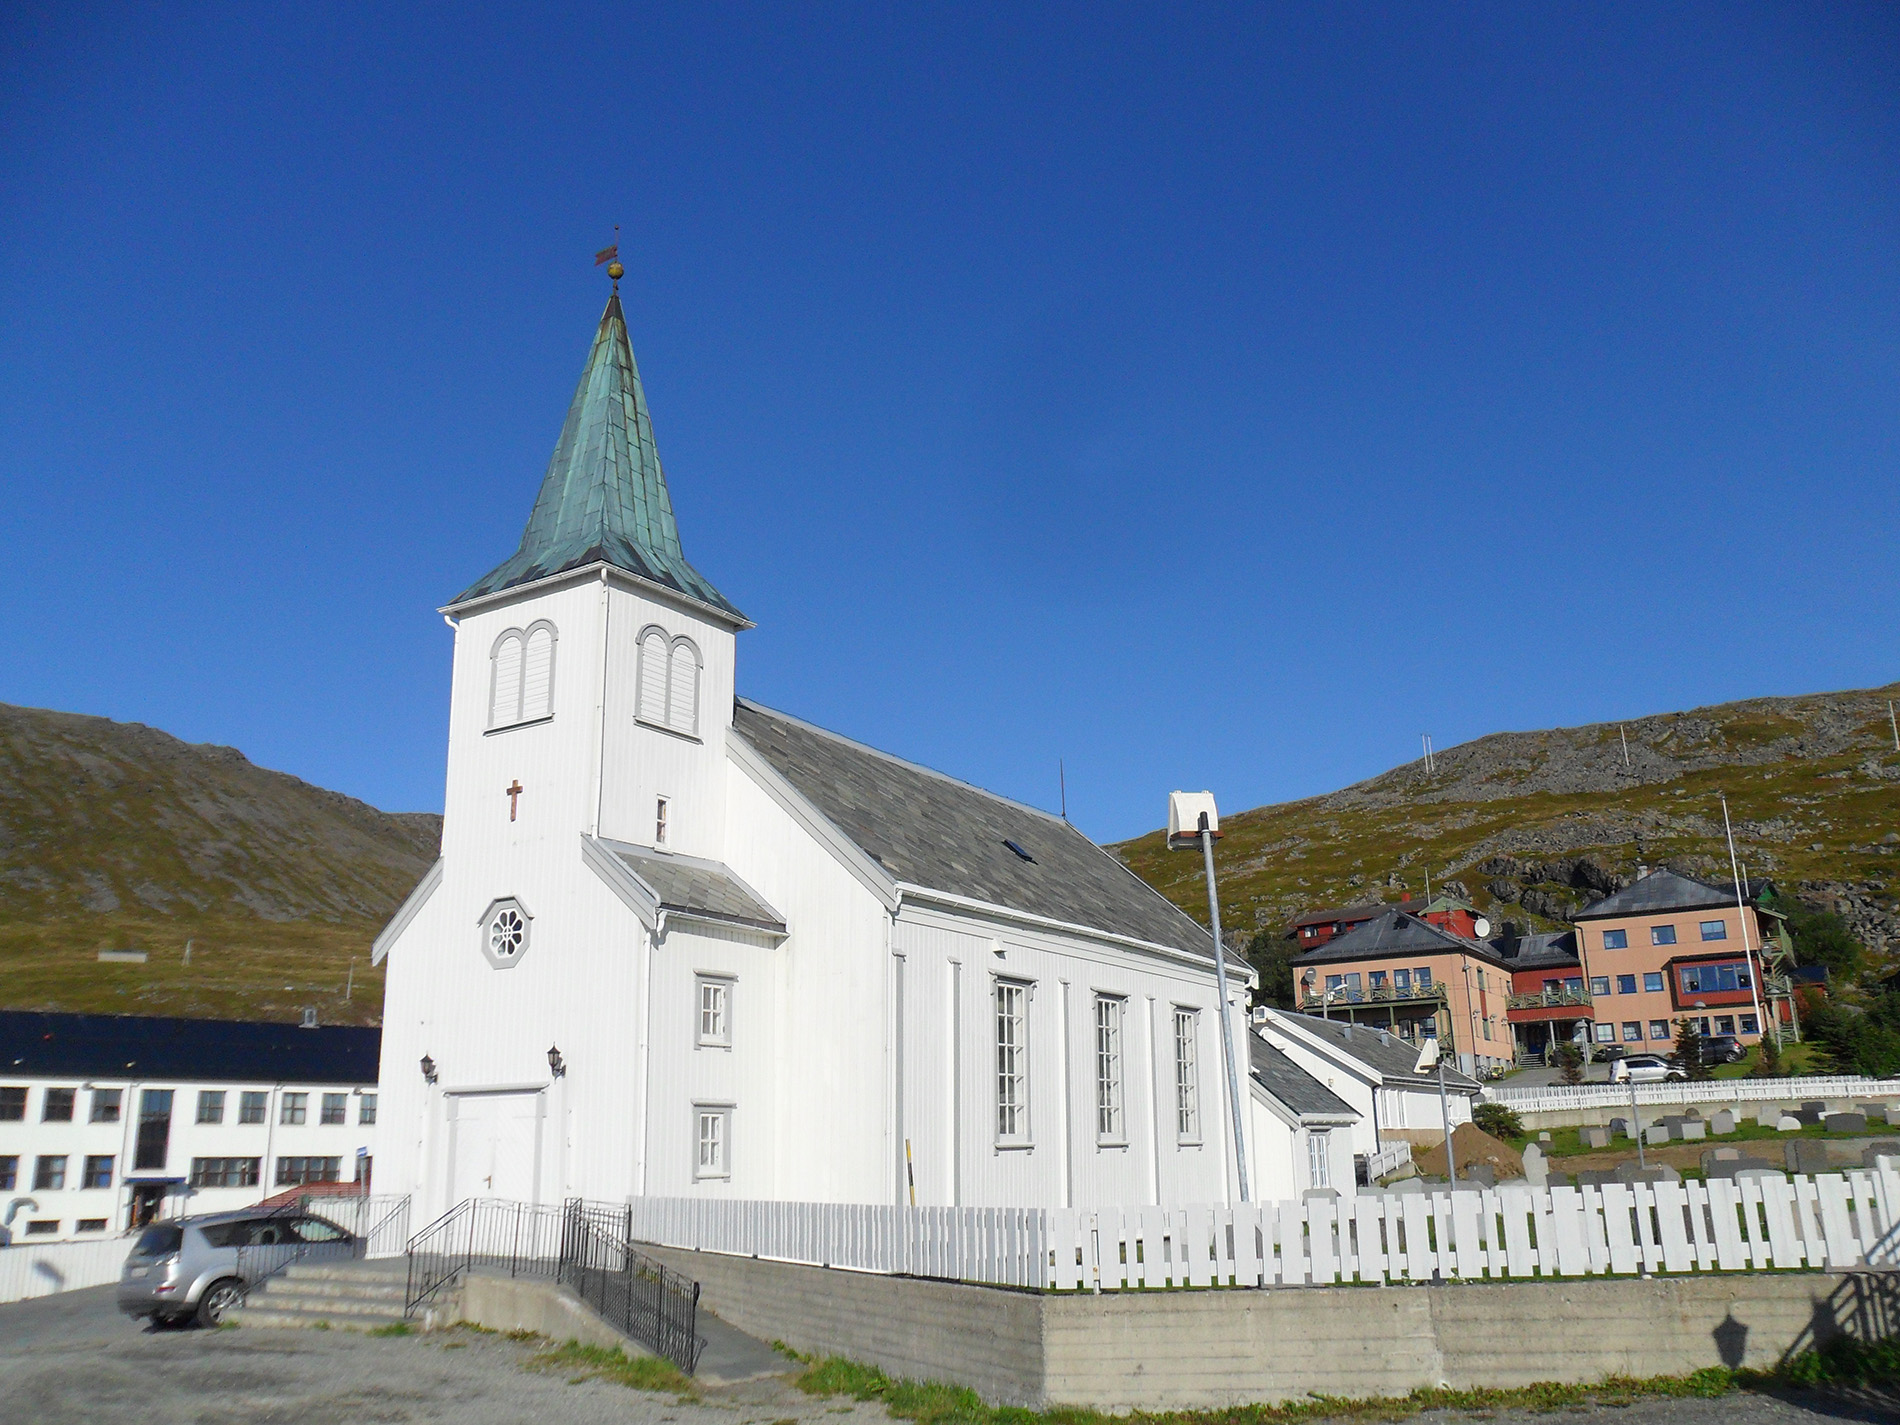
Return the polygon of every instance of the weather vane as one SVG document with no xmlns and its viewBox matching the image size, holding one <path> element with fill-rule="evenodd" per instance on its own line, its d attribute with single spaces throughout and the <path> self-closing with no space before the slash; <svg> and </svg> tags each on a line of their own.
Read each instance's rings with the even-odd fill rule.
<svg viewBox="0 0 1900 1425">
<path fill-rule="evenodd" d="M 624 268 L 618 257 L 618 236 L 621 225 L 615 224 L 615 242 L 607 248 L 602 250 L 596 254 L 595 265 L 607 264 L 607 274 L 613 282 L 616 295 L 619 281 L 624 274 Z"/>
</svg>

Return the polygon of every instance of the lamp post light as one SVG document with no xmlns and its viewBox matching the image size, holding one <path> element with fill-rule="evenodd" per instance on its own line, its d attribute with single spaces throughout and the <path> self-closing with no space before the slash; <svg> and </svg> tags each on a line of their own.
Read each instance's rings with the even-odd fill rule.
<svg viewBox="0 0 1900 1425">
<path fill-rule="evenodd" d="M 1169 797 L 1168 847 L 1181 850 L 1198 843 L 1203 852 L 1219 1006 L 1220 1040 L 1227 1082 L 1240 1199 L 1243 1203 L 1251 1201 L 1234 1045 L 1231 1034 L 1228 988 L 1213 853 L 1213 840 L 1219 835 L 1217 807 L 1211 792 L 1192 793 L 1175 791 Z"/>
<path fill-rule="evenodd" d="M 564 1059 L 558 1046 L 551 1046 L 547 1053 L 547 1058 L 552 1077 L 556 1079 L 564 1078 L 566 1072 L 566 1067 Z"/>
<path fill-rule="evenodd" d="M 1448 1096 L 1445 1080 L 1445 1067 L 1436 1036 L 1423 1042 L 1414 1067 L 1414 1073 L 1425 1074 L 1435 1070 L 1441 1107 L 1449 1188 L 1455 1191 L 1456 1183 L 1455 1158 L 1452 1127 L 1449 1117 Z"/>
<path fill-rule="evenodd" d="M 431 1056 L 426 1053 L 421 1058 L 419 1067 L 426 1083 L 432 1086 L 437 1083 L 438 1076 L 436 1063 Z"/>
</svg>

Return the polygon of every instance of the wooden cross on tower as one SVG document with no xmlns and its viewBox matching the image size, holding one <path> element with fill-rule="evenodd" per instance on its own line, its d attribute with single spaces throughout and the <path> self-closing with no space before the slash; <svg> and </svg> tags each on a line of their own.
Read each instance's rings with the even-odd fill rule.
<svg viewBox="0 0 1900 1425">
<path fill-rule="evenodd" d="M 506 790 L 510 800 L 510 822 L 516 821 L 518 806 L 518 798 L 524 789 L 516 778 Z"/>
</svg>

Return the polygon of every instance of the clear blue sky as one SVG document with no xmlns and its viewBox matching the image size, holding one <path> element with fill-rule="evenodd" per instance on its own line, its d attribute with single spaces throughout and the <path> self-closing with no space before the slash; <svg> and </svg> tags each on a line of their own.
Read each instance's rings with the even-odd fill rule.
<svg viewBox="0 0 1900 1425">
<path fill-rule="evenodd" d="M 514 549 L 607 291 L 590 258 L 623 223 L 627 309 L 688 556 L 759 623 L 741 642 L 742 693 L 1009 794 L 1053 808 L 1064 757 L 1074 819 L 1105 841 L 1158 825 L 1171 786 L 1212 787 L 1229 810 L 1323 791 L 1479 734 L 1895 679 L 1900 440 L 1900 12 L 1887 5 L 812 7 L 8 6 L 0 23 L 1 700 L 142 720 L 398 810 L 440 808 L 450 637 L 434 608 Z"/>
</svg>

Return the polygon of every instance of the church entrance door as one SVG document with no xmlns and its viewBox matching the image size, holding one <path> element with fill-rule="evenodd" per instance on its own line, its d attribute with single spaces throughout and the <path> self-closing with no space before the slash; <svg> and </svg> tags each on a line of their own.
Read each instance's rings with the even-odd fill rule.
<svg viewBox="0 0 1900 1425">
<path fill-rule="evenodd" d="M 538 1202 L 540 1142 L 545 1097 L 539 1092 L 478 1092 L 449 1095 L 451 1122 L 449 1204 L 470 1198 L 497 1198 L 528 1203 Z"/>
</svg>

